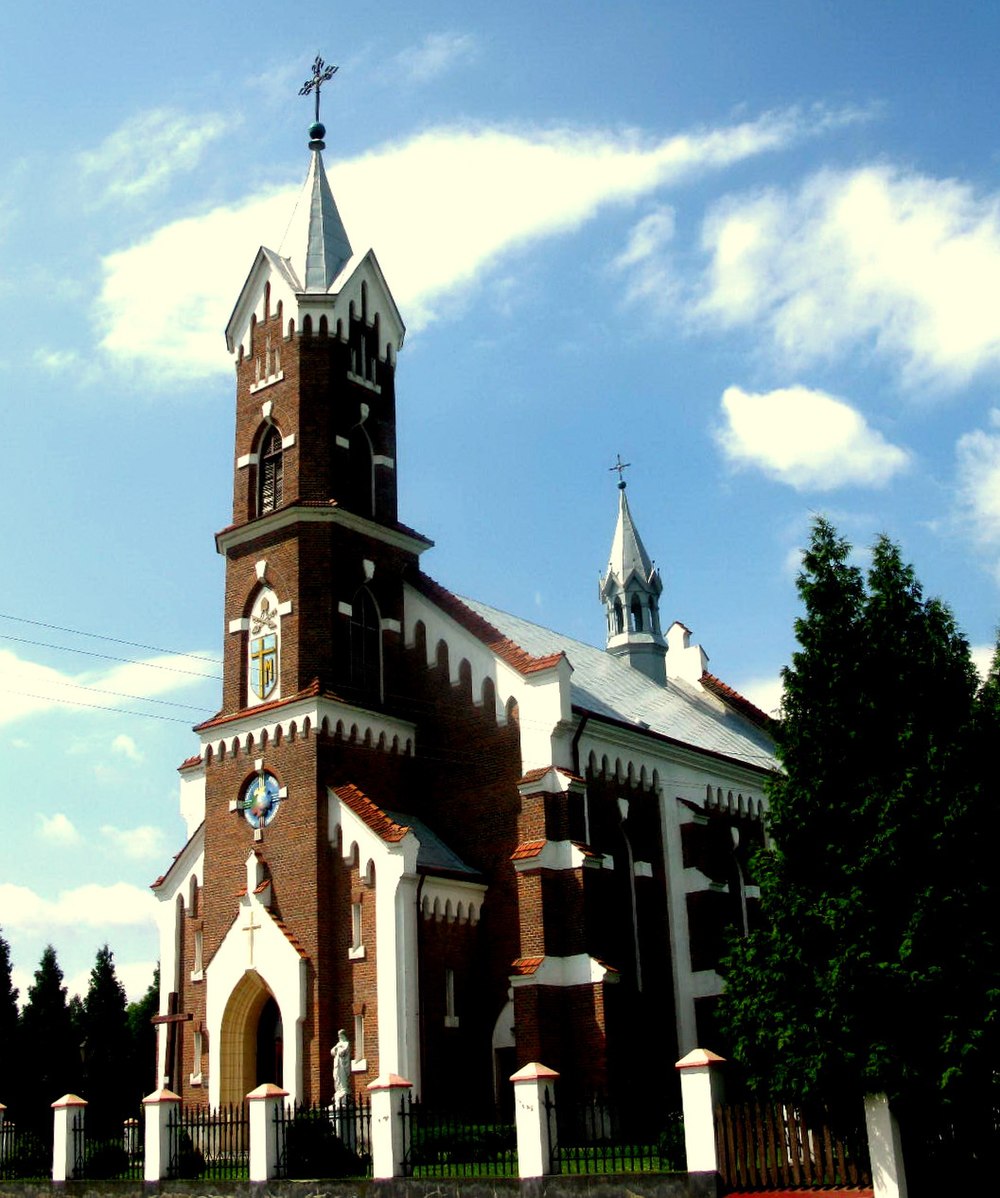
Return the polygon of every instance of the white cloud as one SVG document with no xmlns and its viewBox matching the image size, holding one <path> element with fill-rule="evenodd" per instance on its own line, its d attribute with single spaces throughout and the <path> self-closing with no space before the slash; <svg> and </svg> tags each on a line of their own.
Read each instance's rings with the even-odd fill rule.
<svg viewBox="0 0 1000 1198">
<path fill-rule="evenodd" d="M 0 882 L 0 909 L 3 913 L 4 929 L 32 929 L 46 932 L 53 927 L 58 927 L 153 926 L 158 902 L 150 891 L 122 882 L 109 885 L 89 883 L 61 892 L 55 900 L 44 899 L 28 887 Z"/>
<path fill-rule="evenodd" d="M 80 364 L 80 358 L 76 351 L 60 349 L 48 349 L 41 347 L 35 349 L 33 356 L 35 363 L 44 370 L 54 373 L 60 373 L 78 368 Z"/>
<path fill-rule="evenodd" d="M 133 738 L 126 734 L 120 733 L 111 741 L 111 752 L 122 755 L 136 763 L 141 763 L 144 759 Z"/>
<path fill-rule="evenodd" d="M 228 124 L 221 116 L 215 114 L 194 118 L 168 108 L 158 108 L 132 116 L 95 149 L 79 153 L 78 159 L 84 181 L 99 189 L 99 203 L 111 201 L 134 201 L 161 187 L 176 173 L 193 169 L 199 161 L 205 148 L 226 131 Z"/>
<path fill-rule="evenodd" d="M 635 134 L 557 130 L 515 131 L 493 127 L 435 129 L 333 166 L 330 179 L 354 246 L 376 245 L 380 262 L 412 330 L 437 319 L 437 306 L 449 294 L 460 292 L 508 255 L 533 241 L 576 229 L 607 205 L 625 203 L 700 172 L 719 169 L 826 129 L 831 118 L 826 112 L 785 111 L 737 125 L 679 135 L 654 143 Z M 164 226 L 143 241 L 103 259 L 104 278 L 98 306 L 103 331 L 102 346 L 119 364 L 154 366 L 158 383 L 231 370 L 220 333 L 231 311 L 236 290 L 261 242 L 278 250 L 299 190 L 290 188 L 259 193 L 242 202 Z M 150 279 L 156 279 L 155 297 L 151 298 Z"/>
<path fill-rule="evenodd" d="M 40 828 L 39 835 L 44 839 L 52 843 L 60 845 L 71 845 L 79 843 L 81 838 L 76 828 L 67 816 L 62 813 L 57 813 L 50 817 L 43 814 L 38 815 Z"/>
<path fill-rule="evenodd" d="M 433 81 L 455 66 L 474 61 L 478 54 L 478 43 L 473 35 L 454 32 L 428 33 L 419 45 L 405 49 L 395 56 L 394 62 L 396 78 L 400 70 L 410 82 L 421 84 Z"/>
<path fill-rule="evenodd" d="M 749 679 L 738 687 L 738 692 L 767 714 L 777 718 L 780 714 L 780 708 L 783 696 L 783 685 L 780 676 L 772 676 L 768 675 Z"/>
<path fill-rule="evenodd" d="M 847 172 L 824 171 L 809 177 L 796 193 L 776 190 L 724 200 L 706 217 L 702 242 L 712 259 L 699 314 L 728 326 L 759 323 L 767 327 L 779 351 L 795 365 L 840 353 L 863 342 L 896 363 L 908 379 L 958 384 L 982 369 L 1000 364 L 1000 196 L 979 196 L 967 185 L 878 166 Z"/>
<path fill-rule="evenodd" d="M 995 648 L 994 644 L 970 645 L 970 651 L 972 659 L 981 679 L 985 680 L 989 673 L 992 664 Z"/>
<path fill-rule="evenodd" d="M 893 445 L 868 426 L 863 416 L 842 399 L 798 385 L 762 393 L 749 393 L 734 385 L 724 391 L 722 406 L 726 424 L 716 435 L 724 454 L 737 466 L 755 466 L 772 478 L 799 489 L 828 490 L 847 485 L 882 486 L 910 463 L 907 451 Z"/>
<path fill-rule="evenodd" d="M 962 436 L 956 445 L 958 503 L 959 521 L 967 535 L 984 550 L 1000 546 L 1000 410 L 994 409 L 991 413 L 991 430 L 975 430 Z"/>
<path fill-rule="evenodd" d="M 157 859 L 163 856 L 163 832 L 155 826 L 140 826 L 129 829 L 120 829 L 110 825 L 103 825 L 99 831 L 108 843 L 111 851 L 132 860 L 148 860 Z"/>
<path fill-rule="evenodd" d="M 120 664 L 103 671 L 95 671 L 73 675 L 20 658 L 11 650 L 0 648 L 0 676 L 5 681 L 0 693 L 0 725 L 55 709 L 136 709 L 136 702 L 177 691 L 199 681 L 213 669 L 182 655 L 162 655 L 137 662 Z"/>
<path fill-rule="evenodd" d="M 665 250 L 675 235 L 675 212 L 670 206 L 662 206 L 645 216 L 632 228 L 626 247 L 612 262 L 612 269 L 626 276 L 627 288 L 625 298 L 629 301 L 646 301 L 657 311 L 675 298 L 678 288 L 668 266 Z"/>
</svg>

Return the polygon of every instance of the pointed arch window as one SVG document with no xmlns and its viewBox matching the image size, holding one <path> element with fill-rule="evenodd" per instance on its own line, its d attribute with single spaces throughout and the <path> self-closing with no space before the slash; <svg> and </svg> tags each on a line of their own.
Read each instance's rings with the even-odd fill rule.
<svg viewBox="0 0 1000 1198">
<path fill-rule="evenodd" d="M 282 504 L 283 470 L 283 452 L 282 437 L 276 426 L 271 425 L 266 432 L 261 444 L 259 463 L 258 516 L 277 510 Z"/>
<path fill-rule="evenodd" d="M 643 613 L 641 600 L 638 595 L 634 595 L 631 602 L 632 626 L 633 631 L 640 632 L 643 630 Z"/>
<path fill-rule="evenodd" d="M 620 599 L 616 597 L 614 601 L 613 610 L 613 630 L 614 634 L 621 634 L 624 630 L 624 615 L 622 605 Z"/>
<path fill-rule="evenodd" d="M 354 598 L 350 630 L 351 682 L 367 696 L 376 698 L 381 696 L 381 630 L 379 613 L 374 600 L 367 588 L 362 588 Z"/>
</svg>

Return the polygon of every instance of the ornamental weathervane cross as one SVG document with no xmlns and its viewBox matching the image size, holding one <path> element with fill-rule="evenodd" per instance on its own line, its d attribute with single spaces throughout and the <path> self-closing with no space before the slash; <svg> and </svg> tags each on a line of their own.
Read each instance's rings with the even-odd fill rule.
<svg viewBox="0 0 1000 1198">
<path fill-rule="evenodd" d="M 618 471 L 619 479 L 618 485 L 619 489 L 624 489 L 626 484 L 623 477 L 625 469 L 629 467 L 631 463 L 623 463 L 620 454 L 616 454 L 617 459 L 616 464 L 609 468 L 611 472 Z"/>
<path fill-rule="evenodd" d="M 336 65 L 326 66 L 321 56 L 317 55 L 312 67 L 312 77 L 303 84 L 298 94 L 306 97 L 310 92 L 315 91 L 315 119 L 318 124 L 320 117 L 320 90 L 323 83 L 329 81 L 338 70 Z"/>
</svg>

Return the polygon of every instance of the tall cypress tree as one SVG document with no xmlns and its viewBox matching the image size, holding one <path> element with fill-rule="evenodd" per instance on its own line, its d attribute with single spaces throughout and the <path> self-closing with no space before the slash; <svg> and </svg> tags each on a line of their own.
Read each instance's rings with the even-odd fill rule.
<svg viewBox="0 0 1000 1198">
<path fill-rule="evenodd" d="M 14 1094 L 20 1071 L 20 1058 L 18 1029 L 19 1017 L 17 1001 L 19 992 L 12 983 L 12 965 L 9 942 L 0 934 L 0 1102 L 9 1103 Z"/>
<path fill-rule="evenodd" d="M 149 987 L 141 999 L 128 1005 L 127 1013 L 131 1042 L 132 1063 L 130 1089 L 137 1102 L 157 1088 L 156 1033 L 152 1020 L 159 1012 L 160 968 L 157 964 Z"/>
<path fill-rule="evenodd" d="M 20 1018 L 20 1039 L 25 1067 L 21 1077 L 22 1109 L 21 1120 L 30 1123 L 46 1122 L 51 1119 L 50 1104 L 67 1092 L 76 1092 L 80 1085 L 80 1048 L 74 1037 L 63 979 L 54 948 L 49 944 L 44 950 Z"/>
<path fill-rule="evenodd" d="M 825 520 L 816 522 L 798 586 L 806 612 L 795 626 L 800 647 L 784 674 L 783 718 L 776 735 L 782 770 L 770 783 L 769 845 L 754 866 L 761 886 L 763 928 L 733 947 L 726 965 L 727 987 L 721 1013 L 735 1055 L 746 1064 L 752 1080 L 792 1095 L 830 1100 L 880 1090 L 939 1106 L 963 1088 L 961 1065 L 997 1011 L 987 980 L 997 955 L 982 938 L 996 920 L 984 898 L 990 888 L 969 839 L 984 836 L 986 742 L 997 735 L 1000 681 L 995 684 L 992 704 L 976 695 L 977 681 L 966 643 L 943 604 L 927 599 L 894 545 L 882 538 L 874 548 L 867 584 L 848 560 L 849 547 Z M 969 972 L 977 940 L 990 960 Z"/>
<path fill-rule="evenodd" d="M 82 1009 L 84 1094 L 89 1103 L 88 1120 L 107 1134 L 120 1129 L 124 1119 L 135 1112 L 129 1109 L 134 1095 L 130 1094 L 130 1069 L 132 1058 L 132 1041 L 127 1014 L 127 1002 L 124 989 L 115 971 L 113 954 L 107 944 L 97 951 Z"/>
</svg>

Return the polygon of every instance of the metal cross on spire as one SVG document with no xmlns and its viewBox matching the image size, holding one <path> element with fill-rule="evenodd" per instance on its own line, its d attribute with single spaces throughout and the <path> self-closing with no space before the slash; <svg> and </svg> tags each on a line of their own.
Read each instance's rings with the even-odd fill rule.
<svg viewBox="0 0 1000 1198">
<path fill-rule="evenodd" d="M 327 66 L 321 56 L 317 55 L 312 67 L 312 77 L 303 84 L 298 94 L 305 97 L 315 90 L 315 119 L 318 124 L 320 117 L 320 92 L 322 84 L 330 80 L 339 68 L 335 65 Z"/>
<path fill-rule="evenodd" d="M 622 462 L 620 453 L 616 455 L 616 464 L 609 468 L 612 472 L 617 471 L 619 476 L 618 486 L 620 490 L 624 490 L 626 486 L 623 476 L 625 469 L 629 468 L 631 464 Z"/>
</svg>

